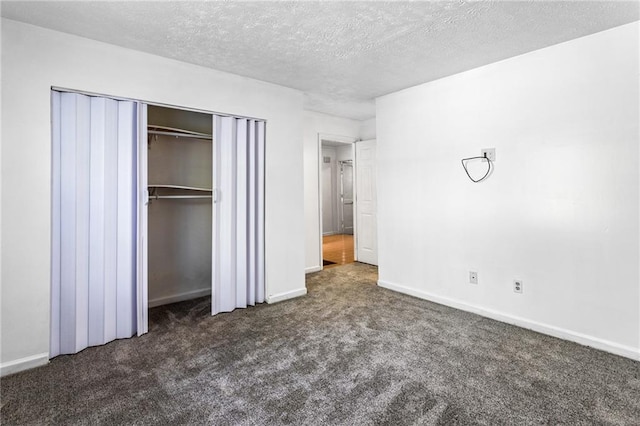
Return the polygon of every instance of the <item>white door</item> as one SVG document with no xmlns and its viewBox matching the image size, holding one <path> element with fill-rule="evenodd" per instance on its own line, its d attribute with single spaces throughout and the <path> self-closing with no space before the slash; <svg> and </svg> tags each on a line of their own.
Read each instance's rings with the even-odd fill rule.
<svg viewBox="0 0 640 426">
<path fill-rule="evenodd" d="M 137 207 L 135 153 L 138 142 L 137 127 L 138 103 L 75 93 L 51 91 L 52 109 L 52 209 L 50 358 L 63 354 L 76 353 L 90 346 L 102 345 L 113 340 L 132 337 L 136 332 L 136 236 L 139 227 L 135 215 Z"/>
<path fill-rule="evenodd" d="M 376 140 L 368 140 L 356 143 L 356 204 L 356 249 L 357 261 L 375 265 L 378 265 L 377 239 L 377 195 L 376 182 Z"/>
<path fill-rule="evenodd" d="M 265 122 L 243 118 L 213 115 L 213 184 L 216 194 L 213 212 L 212 243 L 212 315 L 265 302 L 265 257 L 264 222 L 265 198 L 264 194 L 265 150 Z"/>
</svg>

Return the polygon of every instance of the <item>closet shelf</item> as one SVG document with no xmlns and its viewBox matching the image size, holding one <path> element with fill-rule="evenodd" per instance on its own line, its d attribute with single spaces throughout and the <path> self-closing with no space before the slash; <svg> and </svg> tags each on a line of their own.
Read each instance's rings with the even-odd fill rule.
<svg viewBox="0 0 640 426">
<path fill-rule="evenodd" d="M 212 193 L 212 189 L 208 188 L 196 187 L 180 185 L 160 184 L 150 184 L 149 183 L 148 188 L 152 188 L 175 189 L 188 190 L 195 191 L 199 191 Z"/>
<path fill-rule="evenodd" d="M 204 133 L 191 131 L 183 129 L 169 127 L 165 126 L 153 125 L 147 125 L 147 131 L 148 135 L 165 135 L 169 136 L 202 139 L 212 140 L 212 135 Z"/>
</svg>

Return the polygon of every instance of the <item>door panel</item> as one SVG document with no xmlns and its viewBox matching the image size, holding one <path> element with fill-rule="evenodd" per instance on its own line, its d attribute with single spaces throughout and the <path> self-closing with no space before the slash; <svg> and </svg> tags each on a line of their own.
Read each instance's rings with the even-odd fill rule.
<svg viewBox="0 0 640 426">
<path fill-rule="evenodd" d="M 357 230 L 356 234 L 357 256 L 358 261 L 375 265 L 378 265 L 377 240 L 377 210 L 376 187 L 376 140 L 356 142 L 356 224 Z"/>
</svg>

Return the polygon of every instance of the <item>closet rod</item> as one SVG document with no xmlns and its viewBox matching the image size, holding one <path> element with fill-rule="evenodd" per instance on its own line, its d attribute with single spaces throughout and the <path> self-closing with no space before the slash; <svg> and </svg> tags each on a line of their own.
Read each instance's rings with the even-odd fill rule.
<svg viewBox="0 0 640 426">
<path fill-rule="evenodd" d="M 186 186 L 182 185 L 160 184 L 148 184 L 148 188 L 155 189 L 161 188 L 168 189 L 176 189 L 191 190 L 195 191 L 212 192 L 212 189 L 199 187 Z"/>
<path fill-rule="evenodd" d="M 152 195 L 148 198 L 155 199 L 212 199 L 212 195 Z"/>
<path fill-rule="evenodd" d="M 178 137 L 185 137 L 195 139 L 199 139 L 212 140 L 212 136 L 204 135 L 185 134 L 185 133 L 174 132 L 162 131 L 148 130 L 147 133 L 151 135 L 164 135 Z"/>
</svg>

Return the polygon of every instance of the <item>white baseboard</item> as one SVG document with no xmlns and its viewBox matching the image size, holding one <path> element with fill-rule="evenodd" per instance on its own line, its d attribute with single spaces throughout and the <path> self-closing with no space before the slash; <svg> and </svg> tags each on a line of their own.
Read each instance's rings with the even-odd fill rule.
<svg viewBox="0 0 640 426">
<path fill-rule="evenodd" d="M 177 294 L 169 296 L 161 297 L 149 300 L 148 307 L 151 308 L 164 305 L 193 299 L 206 296 L 211 294 L 211 288 L 206 288 Z"/>
<path fill-rule="evenodd" d="M 307 274 L 320 271 L 324 269 L 320 266 L 314 266 L 312 267 L 307 267 L 305 270 L 305 274 Z"/>
<path fill-rule="evenodd" d="M 275 303 L 279 302 L 293 298 L 303 296 L 307 294 L 307 288 L 298 289 L 286 292 L 268 296 L 266 302 L 272 304 L 270 303 Z"/>
<path fill-rule="evenodd" d="M 418 298 L 427 300 L 454 308 L 473 313 L 502 322 L 514 325 L 548 335 L 605 351 L 614 354 L 640 361 L 640 349 L 635 348 L 554 326 L 519 317 L 471 304 L 458 300 L 437 295 L 408 287 L 379 280 L 378 285 L 384 288 L 413 296 Z"/>
<path fill-rule="evenodd" d="M 16 360 L 3 363 L 0 364 L 0 376 L 4 376 L 26 370 L 41 366 L 48 364 L 49 360 L 49 352 L 22 358 Z"/>
</svg>

